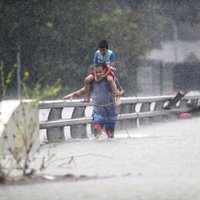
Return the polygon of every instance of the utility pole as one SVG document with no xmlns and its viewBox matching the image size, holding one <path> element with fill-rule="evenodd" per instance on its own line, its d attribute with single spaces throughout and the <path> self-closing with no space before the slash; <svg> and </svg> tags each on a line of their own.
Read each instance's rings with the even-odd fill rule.
<svg viewBox="0 0 200 200">
<path fill-rule="evenodd" d="M 18 65 L 17 72 L 17 85 L 18 99 L 21 99 L 21 82 L 20 84 L 21 80 L 21 75 L 20 77 L 21 73 L 21 63 L 20 52 L 20 48 L 17 53 L 17 67 Z"/>
</svg>

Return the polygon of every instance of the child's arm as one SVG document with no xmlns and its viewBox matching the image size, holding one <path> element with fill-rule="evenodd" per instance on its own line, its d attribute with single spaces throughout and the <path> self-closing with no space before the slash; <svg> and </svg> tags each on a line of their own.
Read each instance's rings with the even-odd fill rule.
<svg viewBox="0 0 200 200">
<path fill-rule="evenodd" d="M 112 70 L 116 70 L 115 63 L 113 62 L 112 61 L 109 65 L 109 66 Z"/>
<path fill-rule="evenodd" d="M 103 78 L 108 76 L 112 69 L 109 67 L 107 71 L 102 77 Z"/>
<path fill-rule="evenodd" d="M 113 66 L 115 66 L 114 62 L 113 62 L 108 65 L 104 62 L 103 64 L 106 68 L 107 67 L 108 70 L 107 71 L 102 77 L 102 78 L 107 77 L 107 74 L 108 76 L 111 71 L 115 71 L 115 67 Z"/>
</svg>

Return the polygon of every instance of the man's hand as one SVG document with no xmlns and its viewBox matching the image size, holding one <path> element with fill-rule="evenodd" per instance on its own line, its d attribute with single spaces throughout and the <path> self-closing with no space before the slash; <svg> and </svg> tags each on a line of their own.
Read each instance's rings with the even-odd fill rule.
<svg viewBox="0 0 200 200">
<path fill-rule="evenodd" d="M 74 95 L 74 93 L 70 93 L 72 94 L 69 94 L 65 96 L 61 99 L 66 100 L 70 99 L 72 102 L 72 99 Z"/>
</svg>

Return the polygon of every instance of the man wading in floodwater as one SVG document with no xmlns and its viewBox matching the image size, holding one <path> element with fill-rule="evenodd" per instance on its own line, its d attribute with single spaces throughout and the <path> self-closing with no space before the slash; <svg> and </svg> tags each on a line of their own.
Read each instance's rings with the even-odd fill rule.
<svg viewBox="0 0 200 200">
<path fill-rule="evenodd" d="M 115 108 L 116 110 L 115 101 L 115 95 L 112 90 L 111 86 L 105 77 L 103 78 L 102 78 L 106 71 L 105 67 L 101 64 L 99 64 L 94 67 L 95 78 L 91 83 L 91 87 L 90 91 L 93 104 L 93 114 L 94 133 L 95 137 L 99 137 L 101 134 L 104 127 L 108 138 L 112 138 L 114 137 L 114 133 L 116 121 L 116 113 Z M 69 99 L 73 97 L 79 97 L 82 95 L 86 93 L 86 91 L 85 87 L 84 87 L 79 90 L 63 97 L 64 100 Z M 121 93 L 121 97 L 123 95 L 123 91 L 121 86 L 120 85 L 118 80 L 115 80 L 117 87 Z"/>
</svg>

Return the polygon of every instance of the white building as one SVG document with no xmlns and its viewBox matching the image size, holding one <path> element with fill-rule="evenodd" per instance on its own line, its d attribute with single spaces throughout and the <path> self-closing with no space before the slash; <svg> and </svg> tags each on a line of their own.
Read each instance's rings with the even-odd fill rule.
<svg viewBox="0 0 200 200">
<path fill-rule="evenodd" d="M 192 78 L 199 75 L 200 71 L 197 67 L 200 62 L 200 40 L 191 42 L 176 40 L 178 41 L 173 41 L 161 42 L 161 49 L 154 49 L 147 54 L 145 60 L 146 58 L 146 63 L 139 67 L 138 68 L 137 74 L 138 92 L 138 96 L 159 95 L 168 94 L 172 94 L 178 92 L 174 88 L 174 79 L 177 83 L 178 79 L 182 79 L 182 77 L 188 76 L 193 76 L 191 79 L 188 77 L 187 78 L 192 81 Z M 200 85 L 199 78 L 195 77 L 195 79 L 191 85 Z M 176 66 L 183 67 L 179 68 L 180 74 L 179 76 L 174 70 Z M 188 71 L 188 66 L 190 66 L 192 73 L 185 72 L 186 67 Z"/>
<path fill-rule="evenodd" d="M 174 41 L 162 42 L 161 45 L 161 49 L 154 49 L 146 55 L 147 60 L 150 60 L 161 61 L 164 63 L 176 63 L 195 62 L 199 62 L 200 60 L 200 40 L 191 42 L 187 41 L 183 41 L 177 40 L 179 41 Z"/>
</svg>

